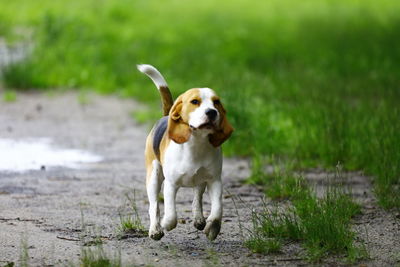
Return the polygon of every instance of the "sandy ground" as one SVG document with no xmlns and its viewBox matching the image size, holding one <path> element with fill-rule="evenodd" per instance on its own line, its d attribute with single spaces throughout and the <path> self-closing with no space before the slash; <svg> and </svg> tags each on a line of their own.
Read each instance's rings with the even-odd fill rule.
<svg viewBox="0 0 400 267">
<path fill-rule="evenodd" d="M 129 100 L 93 95 L 87 97 L 88 103 L 80 104 L 76 93 L 66 93 L 49 96 L 44 94 L 19 94 L 15 103 L 0 103 L 0 137 L 18 139 L 51 137 L 55 146 L 89 151 L 103 157 L 103 162 L 84 164 L 81 169 L 63 168 L 48 168 L 21 173 L 0 172 L 0 267 L 12 261 L 18 265 L 26 257 L 30 266 L 58 266 L 73 263 L 78 264 L 83 249 L 87 249 L 96 237 L 100 237 L 105 251 L 111 257 L 121 257 L 124 264 L 167 266 L 246 266 L 285 265 L 289 266 L 308 265 L 302 258 L 302 248 L 297 244 L 292 243 L 284 246 L 281 253 L 264 256 L 252 254 L 244 247 L 240 225 L 250 227 L 250 212 L 252 207 L 260 207 L 263 194 L 255 187 L 240 184 L 249 175 L 248 162 L 244 159 L 225 159 L 223 171 L 224 195 L 224 217 L 220 236 L 213 242 L 208 241 L 204 234 L 193 227 L 191 217 L 191 189 L 181 189 L 177 196 L 179 224 L 160 241 L 154 241 L 146 237 L 125 236 L 122 240 L 118 234 L 119 214 L 130 214 L 126 195 L 135 196 L 137 206 L 144 225 L 148 227 L 148 204 L 144 184 L 145 174 L 143 152 L 148 126 L 139 125 L 133 121 L 129 113 L 140 108 L 139 104 Z M 377 207 L 368 179 L 360 173 L 346 173 L 346 179 L 353 189 L 354 195 L 363 207 L 363 213 L 355 219 L 354 228 L 358 233 L 358 240 L 366 245 L 371 258 L 360 263 L 369 266 L 392 266 L 400 263 L 400 215 L 396 212 L 387 212 Z M 305 173 L 306 177 L 315 184 L 318 191 L 322 191 L 330 174 L 322 171 L 313 170 Z M 322 265 L 341 265 L 342 260 L 339 256 L 325 259 Z M 209 213 L 210 203 L 205 196 L 205 213 Z M 242 201 L 232 201 L 240 197 Z"/>
</svg>

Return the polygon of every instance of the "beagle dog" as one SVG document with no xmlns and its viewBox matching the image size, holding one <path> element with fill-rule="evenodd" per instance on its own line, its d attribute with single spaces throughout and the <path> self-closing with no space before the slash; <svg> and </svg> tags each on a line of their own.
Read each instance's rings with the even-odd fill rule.
<svg viewBox="0 0 400 267">
<path fill-rule="evenodd" d="M 217 94 L 211 88 L 198 88 L 190 89 L 181 95 L 173 102 L 171 94 L 165 80 L 158 70 L 150 65 L 138 65 L 138 70 L 150 77 L 157 87 L 161 95 L 163 106 L 164 117 L 159 120 L 152 129 L 146 140 L 145 159 L 147 173 L 146 178 L 146 186 L 149 203 L 149 214 L 150 218 L 149 237 L 155 240 L 161 239 L 164 235 L 164 230 L 169 231 L 175 228 L 177 224 L 177 217 L 175 200 L 177 192 L 180 187 L 192 187 L 194 194 L 192 209 L 195 227 L 200 230 L 205 229 L 205 233 L 210 240 L 214 240 L 220 232 L 222 213 L 222 184 L 221 180 L 222 158 L 221 144 L 231 136 L 233 129 L 226 117 L 226 112 Z M 211 200 L 211 211 L 206 221 L 203 215 L 202 202 L 202 196 L 206 187 Z M 164 181 L 164 216 L 160 223 L 159 201 L 158 196 Z"/>
</svg>

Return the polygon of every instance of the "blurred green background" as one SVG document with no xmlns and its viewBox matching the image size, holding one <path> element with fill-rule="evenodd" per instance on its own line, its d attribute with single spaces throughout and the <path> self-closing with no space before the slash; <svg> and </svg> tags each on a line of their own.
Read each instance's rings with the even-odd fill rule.
<svg viewBox="0 0 400 267">
<path fill-rule="evenodd" d="M 0 0 L 0 33 L 11 46 L 21 41 L 34 43 L 33 53 L 24 61 L 8 67 L 2 74 L 3 87 L 15 89 L 64 89 L 93 90 L 104 93 L 112 93 L 146 102 L 152 108 L 137 117 L 151 120 L 161 115 L 158 93 L 151 82 L 135 69 L 137 63 L 153 64 L 164 74 L 175 96 L 191 87 L 211 87 L 220 94 L 236 132 L 223 149 L 229 155 L 234 155 L 279 157 L 294 162 L 298 168 L 315 167 L 333 168 L 339 161 L 347 170 L 362 170 L 374 177 L 375 191 L 382 206 L 387 208 L 400 207 L 400 1 L 344 0 L 277 0 L 261 1 L 251 0 L 189 1 L 167 0 L 124 0 L 114 1 L 84 0 L 56 1 Z"/>
</svg>

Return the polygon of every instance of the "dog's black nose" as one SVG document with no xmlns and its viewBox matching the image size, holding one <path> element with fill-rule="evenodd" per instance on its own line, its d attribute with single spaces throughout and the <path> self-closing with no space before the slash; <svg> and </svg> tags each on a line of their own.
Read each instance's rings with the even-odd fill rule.
<svg viewBox="0 0 400 267">
<path fill-rule="evenodd" d="M 207 109 L 205 113 L 206 113 L 207 116 L 210 121 L 214 121 L 217 116 L 217 111 L 214 109 Z"/>
</svg>

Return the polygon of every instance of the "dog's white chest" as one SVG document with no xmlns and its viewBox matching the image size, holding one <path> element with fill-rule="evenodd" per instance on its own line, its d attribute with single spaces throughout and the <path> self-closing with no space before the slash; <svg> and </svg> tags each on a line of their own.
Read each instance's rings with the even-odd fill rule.
<svg viewBox="0 0 400 267">
<path fill-rule="evenodd" d="M 193 187 L 204 183 L 212 179 L 213 177 L 210 172 L 203 166 L 195 170 L 191 169 L 192 170 L 186 169 L 178 169 L 173 176 L 174 177 L 176 178 L 175 183 L 178 185 L 185 187 Z"/>
<path fill-rule="evenodd" d="M 210 148 L 212 147 L 203 150 L 189 149 L 183 145 L 171 144 L 167 149 L 163 165 L 163 170 L 165 178 L 174 184 L 184 187 L 193 187 L 204 183 L 220 176 L 222 165 L 222 155 L 220 149 Z"/>
</svg>

